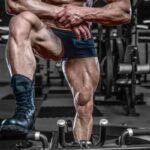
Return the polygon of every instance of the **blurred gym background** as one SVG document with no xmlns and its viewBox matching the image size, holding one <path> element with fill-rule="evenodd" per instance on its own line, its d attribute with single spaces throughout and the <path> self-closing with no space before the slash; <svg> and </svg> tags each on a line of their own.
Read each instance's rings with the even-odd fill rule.
<svg viewBox="0 0 150 150">
<path fill-rule="evenodd" d="M 126 124 L 146 127 L 150 127 L 150 119 L 149 115 L 150 111 L 150 59 L 150 17 L 149 13 L 150 7 L 150 0 L 136 0 L 132 1 L 133 11 L 132 20 L 129 25 L 119 26 L 110 28 L 95 24 L 93 24 L 92 31 L 93 37 L 95 41 L 95 46 L 97 49 L 101 70 L 101 82 L 98 87 L 94 99 L 95 103 L 93 117 L 94 115 L 94 123 L 98 124 L 100 118 L 107 118 L 110 122 L 120 124 L 126 123 Z M 49 131 L 56 130 L 56 123 L 59 118 L 67 119 L 73 119 L 75 113 L 72 96 L 63 74 L 61 66 L 62 61 L 55 62 L 55 61 L 40 59 L 42 58 L 37 58 L 37 68 L 35 77 L 36 83 L 35 87 L 36 95 L 36 108 L 37 110 L 36 129 L 42 131 Z M 15 101 L 10 86 L 10 77 L 6 63 L 5 54 L 5 48 L 9 32 L 9 28 L 8 26 L 11 16 L 7 15 L 5 11 L 4 1 L 0 0 L 0 120 L 10 117 L 14 111 L 15 107 Z M 102 7 L 104 4 L 97 1 L 96 2 L 93 7 Z"/>
</svg>

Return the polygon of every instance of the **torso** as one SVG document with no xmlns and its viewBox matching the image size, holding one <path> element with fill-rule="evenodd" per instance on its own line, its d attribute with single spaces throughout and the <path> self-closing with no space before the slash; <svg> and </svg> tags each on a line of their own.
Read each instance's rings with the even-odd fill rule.
<svg viewBox="0 0 150 150">
<path fill-rule="evenodd" d="M 86 2 L 86 0 L 42 0 L 42 2 L 43 2 L 54 5 L 62 7 L 64 7 L 64 6 L 69 4 L 79 6 L 84 6 Z M 48 27 L 52 27 L 65 29 L 65 28 L 55 21 L 53 20 L 48 20 L 44 19 L 43 21 Z"/>
</svg>

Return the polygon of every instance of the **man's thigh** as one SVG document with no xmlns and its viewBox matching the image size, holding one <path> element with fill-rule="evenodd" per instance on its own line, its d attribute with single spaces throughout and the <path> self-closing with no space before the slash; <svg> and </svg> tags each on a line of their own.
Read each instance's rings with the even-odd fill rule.
<svg viewBox="0 0 150 150">
<path fill-rule="evenodd" d="M 36 54 L 44 58 L 49 59 L 55 59 L 55 60 L 59 59 L 63 57 L 63 48 L 62 43 L 59 37 L 56 36 L 51 29 L 46 29 L 48 28 L 45 27 L 41 28 L 38 32 L 34 32 L 34 30 L 32 33 L 32 37 L 33 49 Z"/>
<path fill-rule="evenodd" d="M 94 93 L 97 87 L 99 80 L 100 77 L 99 64 L 97 57 L 89 57 L 85 58 L 81 58 L 71 59 L 65 62 L 64 61 L 63 70 L 65 75 L 68 82 L 70 86 L 73 91 L 74 94 L 83 90 L 84 88 L 93 93 Z"/>
<path fill-rule="evenodd" d="M 34 14 L 33 13 L 28 11 L 25 11 L 12 18 L 10 23 L 11 29 L 12 34 L 18 39 L 18 43 L 23 42 L 21 41 L 26 41 L 26 43 L 30 43 L 35 53 L 36 53 L 41 56 L 41 57 L 50 59 L 60 57 L 62 53 L 62 47 L 61 40 L 53 33 L 51 29 L 48 30 L 46 25 Z"/>
</svg>

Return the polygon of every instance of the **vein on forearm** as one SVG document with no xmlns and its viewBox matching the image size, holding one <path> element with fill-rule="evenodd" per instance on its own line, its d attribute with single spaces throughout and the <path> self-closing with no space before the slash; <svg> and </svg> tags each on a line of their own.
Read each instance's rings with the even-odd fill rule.
<svg viewBox="0 0 150 150">
<path fill-rule="evenodd" d="M 129 8 L 125 7 L 122 7 L 123 3 L 122 1 L 116 1 L 118 2 L 113 2 L 108 4 L 105 6 L 101 8 L 87 8 L 91 10 L 87 11 L 85 10 L 86 13 L 85 14 L 83 17 L 84 20 L 100 23 L 104 25 L 110 26 L 112 25 L 123 24 L 129 22 L 130 18 L 130 13 L 131 13 Z"/>
</svg>

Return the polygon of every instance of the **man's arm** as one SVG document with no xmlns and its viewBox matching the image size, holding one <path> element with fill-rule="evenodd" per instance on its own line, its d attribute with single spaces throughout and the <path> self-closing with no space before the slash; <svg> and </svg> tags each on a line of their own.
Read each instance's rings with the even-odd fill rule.
<svg viewBox="0 0 150 150">
<path fill-rule="evenodd" d="M 74 26 L 81 23 L 83 21 L 96 22 L 104 25 L 111 26 L 120 24 L 124 24 L 129 22 L 131 18 L 131 7 L 130 0 L 104 0 L 107 2 L 106 6 L 100 8 L 82 7 L 73 6 L 69 5 L 62 11 L 58 13 L 58 17 L 60 22 L 61 23 L 68 27 L 69 26 Z"/>
<path fill-rule="evenodd" d="M 57 13 L 61 10 L 62 10 L 62 8 L 54 5 L 49 4 L 42 2 L 40 1 L 42 0 L 5 0 L 6 6 L 6 11 L 11 14 L 17 14 L 23 11 L 29 11 L 35 14 L 40 18 L 55 18 Z"/>
<path fill-rule="evenodd" d="M 6 6 L 6 11 L 11 14 L 18 14 L 24 11 L 29 11 L 33 13 L 39 17 L 39 18 L 44 19 L 44 18 L 49 19 L 56 19 L 56 14 L 64 8 L 57 6 L 45 3 L 40 0 L 5 0 Z M 90 33 L 88 27 L 87 27 L 84 23 L 84 22 L 79 25 L 75 27 L 69 28 L 74 31 L 77 37 L 77 39 L 80 39 L 82 34 L 85 39 L 86 39 L 90 37 Z"/>
<path fill-rule="evenodd" d="M 105 0 L 108 4 L 105 6 L 101 8 L 89 8 L 89 10 L 84 10 L 83 20 L 89 21 L 96 22 L 106 25 L 114 25 L 128 23 L 130 21 L 131 13 L 131 7 L 130 0 Z"/>
</svg>

